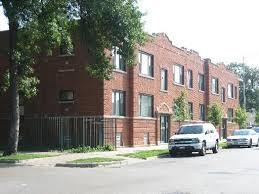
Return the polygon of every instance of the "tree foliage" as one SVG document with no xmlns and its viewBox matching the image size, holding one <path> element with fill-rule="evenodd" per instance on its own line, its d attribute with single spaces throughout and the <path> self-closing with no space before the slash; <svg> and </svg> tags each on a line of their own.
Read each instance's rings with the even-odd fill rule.
<svg viewBox="0 0 259 194">
<path fill-rule="evenodd" d="M 180 95 L 179 97 L 178 95 L 178 97 L 174 99 L 173 108 L 174 106 L 174 117 L 175 121 L 182 122 L 186 120 L 190 119 L 190 114 L 188 108 L 188 104 L 186 96 L 186 93 L 182 91 Z"/>
<path fill-rule="evenodd" d="M 76 33 L 80 34 L 81 42 L 88 50 L 85 54 L 90 57 L 89 64 L 86 64 L 86 68 L 91 76 L 100 79 L 110 79 L 112 73 L 113 67 L 107 50 L 111 50 L 113 46 L 119 47 L 118 54 L 122 55 L 127 65 L 132 66 L 135 64 L 135 46 L 143 44 L 146 40 L 146 36 L 141 21 L 142 14 L 139 10 L 136 0 L 94 0 L 96 1 L 85 0 L 0 0 L 0 6 L 3 6 L 5 15 L 8 19 L 9 25 L 9 50 L 7 54 L 9 58 L 10 66 L 4 77 L 5 84 L 2 88 L 6 91 L 10 87 L 11 113 L 11 121 L 9 146 L 7 154 L 16 152 L 18 143 L 19 131 L 19 97 L 22 96 L 29 98 L 37 94 L 37 87 L 39 80 L 34 73 L 34 67 L 41 56 L 52 55 L 52 51 L 60 45 L 65 45 L 69 51 L 72 46 L 72 41 L 71 34 Z"/>
<path fill-rule="evenodd" d="M 259 125 L 259 112 L 257 112 L 255 117 L 255 121 L 256 125 Z"/>
<path fill-rule="evenodd" d="M 245 64 L 237 63 L 232 63 L 228 65 L 228 69 L 232 71 L 238 75 L 243 81 L 240 84 L 240 102 L 241 106 L 244 106 L 244 91 L 243 82 L 245 83 L 245 87 L 246 105 L 246 110 L 248 111 L 252 111 L 252 109 L 254 109 L 259 110 L 259 69 L 257 68 L 251 67 Z"/>
<path fill-rule="evenodd" d="M 245 128 L 247 123 L 247 119 L 248 117 L 245 109 L 241 107 L 238 107 L 235 112 L 235 122 L 238 123 L 240 129 L 243 128 Z"/>
<path fill-rule="evenodd" d="M 223 116 L 225 116 L 222 114 L 224 114 L 222 106 L 219 104 L 213 104 L 209 107 L 208 112 L 208 119 L 213 125 L 217 126 L 221 124 Z"/>
<path fill-rule="evenodd" d="M 122 55 L 125 62 L 129 67 L 135 65 L 135 49 L 137 44 L 143 44 L 146 40 L 146 34 L 143 32 L 142 27 L 141 18 L 143 14 L 140 12 L 137 6 L 137 1 L 131 0 L 100 0 L 92 1 L 78 0 L 76 3 L 76 8 L 79 12 L 80 21 L 79 23 L 80 31 L 83 35 L 83 39 L 87 47 L 92 60 L 87 69 L 93 77 L 101 79 L 110 79 L 114 67 L 110 62 L 109 58 L 105 52 L 105 49 L 111 50 L 115 46 L 119 48 L 118 53 Z"/>
</svg>

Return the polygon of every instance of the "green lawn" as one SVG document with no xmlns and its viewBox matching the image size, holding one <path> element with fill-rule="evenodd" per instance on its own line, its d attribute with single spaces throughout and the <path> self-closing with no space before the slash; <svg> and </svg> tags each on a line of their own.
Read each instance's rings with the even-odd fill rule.
<svg viewBox="0 0 259 194">
<path fill-rule="evenodd" d="M 80 159 L 68 162 L 69 163 L 81 164 L 82 163 L 98 163 L 111 162 L 122 161 L 125 159 L 119 158 L 114 158 L 98 157 L 93 157 L 95 158 Z"/>
<path fill-rule="evenodd" d="M 2 156 L 2 153 L 0 153 L 0 161 L 14 161 L 25 160 L 37 158 L 43 158 L 48 157 L 57 156 L 57 154 L 40 154 L 24 153 L 19 153 L 8 156 Z"/>
<path fill-rule="evenodd" d="M 152 157 L 159 156 L 163 155 L 168 154 L 168 150 L 162 149 L 164 150 L 153 150 L 143 151 L 133 152 L 135 153 L 120 154 L 119 156 L 131 157 L 133 158 L 146 159 Z"/>
</svg>

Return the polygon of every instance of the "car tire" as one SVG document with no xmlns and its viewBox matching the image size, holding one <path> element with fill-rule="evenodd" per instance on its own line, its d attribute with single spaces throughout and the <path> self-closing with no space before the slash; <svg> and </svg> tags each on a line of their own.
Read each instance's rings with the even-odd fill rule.
<svg viewBox="0 0 259 194">
<path fill-rule="evenodd" d="M 257 143 L 256 146 L 257 148 L 259 145 L 259 138 Z"/>
<path fill-rule="evenodd" d="M 171 150 L 170 151 L 169 153 L 171 157 L 175 157 L 176 156 L 176 152 L 175 152 Z"/>
<path fill-rule="evenodd" d="M 216 140 L 215 146 L 212 150 L 214 154 L 218 153 L 218 148 L 219 150 L 218 146 L 218 142 Z"/>
<path fill-rule="evenodd" d="M 252 146 L 252 139 L 250 139 L 250 143 L 248 147 L 249 148 L 253 147 Z"/>
<path fill-rule="evenodd" d="M 200 157 L 201 156 L 205 156 L 206 154 L 206 144 L 204 141 L 202 144 L 202 147 L 200 151 L 199 152 Z"/>
</svg>

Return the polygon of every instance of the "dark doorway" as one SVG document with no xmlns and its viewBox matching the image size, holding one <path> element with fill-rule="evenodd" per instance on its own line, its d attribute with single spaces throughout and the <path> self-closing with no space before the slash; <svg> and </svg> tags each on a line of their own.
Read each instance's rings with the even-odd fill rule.
<svg viewBox="0 0 259 194">
<path fill-rule="evenodd" d="M 168 143 L 169 129 L 169 116 L 167 115 L 161 115 L 160 118 L 160 142 L 163 143 Z"/>
</svg>

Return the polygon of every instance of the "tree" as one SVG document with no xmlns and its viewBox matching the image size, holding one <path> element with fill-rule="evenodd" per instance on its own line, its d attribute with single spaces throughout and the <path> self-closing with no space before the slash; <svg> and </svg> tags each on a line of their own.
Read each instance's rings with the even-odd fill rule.
<svg viewBox="0 0 259 194">
<path fill-rule="evenodd" d="M 243 108 L 244 106 L 244 85 L 245 87 L 246 107 L 247 112 L 248 111 L 252 111 L 252 109 L 254 109 L 259 110 L 259 93 L 258 89 L 259 83 L 259 69 L 257 68 L 249 67 L 249 66 L 245 64 L 235 63 L 230 63 L 227 68 L 238 75 L 242 80 L 242 82 L 240 82 L 240 104 Z"/>
<path fill-rule="evenodd" d="M 39 56 L 43 54 L 52 55 L 52 50 L 61 44 L 67 46 L 69 51 L 72 46 L 71 33 L 76 29 L 81 36 L 82 41 L 87 46 L 90 59 L 90 64 L 86 64 L 87 70 L 93 77 L 101 79 L 110 79 L 113 67 L 107 54 L 106 49 L 110 50 L 114 46 L 119 48 L 118 53 L 122 55 L 126 63 L 130 66 L 134 65 L 135 59 L 134 51 L 137 44 L 143 44 L 146 40 L 146 35 L 143 30 L 143 26 L 141 22 L 142 14 L 137 6 L 137 1 L 131 0 L 98 0 L 94 1 L 76 0 L 11 0 L 0 0 L 0 6 L 3 6 L 5 15 L 8 19 L 9 25 L 9 50 L 8 54 L 9 60 L 9 69 L 4 76 L 5 83 L 4 90 L 10 90 L 11 109 L 10 122 L 11 124 L 8 148 L 3 155 L 8 155 L 17 152 L 19 133 L 19 123 L 20 119 L 19 110 L 19 98 L 22 96 L 29 98 L 37 94 L 37 86 L 39 82 L 38 78 L 34 74 L 33 67 L 36 63 Z"/>
<path fill-rule="evenodd" d="M 178 95 L 178 97 L 174 99 L 174 105 L 173 103 L 174 111 L 174 117 L 175 121 L 178 121 L 180 126 L 180 123 L 184 121 L 189 119 L 190 118 L 190 114 L 188 108 L 188 104 L 186 96 L 186 93 L 182 91 L 180 95 L 179 97 Z"/>
<path fill-rule="evenodd" d="M 219 104 L 213 104 L 209 107 L 208 114 L 208 119 L 213 125 L 217 126 L 221 124 L 223 116 L 224 116 L 223 109 L 221 105 Z"/>
<path fill-rule="evenodd" d="M 247 114 L 245 109 L 241 107 L 238 107 L 235 112 L 236 115 L 235 120 L 238 124 L 240 129 L 246 127 L 247 118 Z"/>
<path fill-rule="evenodd" d="M 255 121 L 256 125 L 259 125 L 259 112 L 257 112 L 255 117 Z"/>
</svg>

